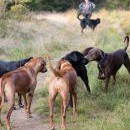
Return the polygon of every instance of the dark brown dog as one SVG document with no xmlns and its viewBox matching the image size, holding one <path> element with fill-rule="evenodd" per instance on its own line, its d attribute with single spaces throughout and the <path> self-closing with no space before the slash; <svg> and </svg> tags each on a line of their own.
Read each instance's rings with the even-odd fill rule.
<svg viewBox="0 0 130 130">
<path fill-rule="evenodd" d="M 9 108 L 8 112 L 6 116 L 6 122 L 7 130 L 11 130 L 10 121 L 10 117 L 13 110 L 14 103 L 15 93 L 19 93 L 19 94 L 23 95 L 24 99 L 24 103 L 26 114 L 27 112 L 27 117 L 31 118 L 31 114 L 30 109 L 34 92 L 35 88 L 36 88 L 37 80 L 37 75 L 40 71 L 41 72 L 43 73 L 47 71 L 46 67 L 46 63 L 44 59 L 40 57 L 36 58 L 34 58 L 32 59 L 22 67 L 6 74 L 1 78 L 1 85 L 0 102 L 0 114 L 1 112 L 2 106 L 4 102 L 4 91 L 7 98 L 9 106 Z M 26 94 L 28 93 L 27 102 L 26 99 Z M 1 125 L 1 121 L 0 119 L 0 123 Z"/>
<path fill-rule="evenodd" d="M 108 90 L 108 85 L 110 80 L 111 74 L 113 77 L 115 83 L 116 81 L 116 74 L 118 70 L 119 70 L 122 65 L 124 65 L 130 74 L 130 61 L 127 53 L 126 52 L 127 49 L 129 44 L 129 38 L 130 37 L 126 36 L 124 42 L 127 40 L 127 44 L 125 48 L 123 49 L 118 50 L 112 53 L 105 53 L 99 49 L 95 48 L 90 50 L 86 56 L 84 56 L 88 59 L 86 60 L 93 61 L 98 61 L 99 64 L 102 70 L 102 73 L 104 73 L 106 82 L 105 83 L 105 92 L 109 91 Z"/>
<path fill-rule="evenodd" d="M 98 79 L 104 80 L 105 79 L 104 74 L 102 68 L 101 69 L 100 62 L 98 62 L 98 60 L 97 60 L 97 67 L 99 72 L 98 74 Z M 89 53 L 90 50 L 92 50 L 92 49 L 97 49 L 99 52 L 101 52 L 102 55 L 104 52 L 100 49 L 96 47 L 89 47 L 85 49 L 82 53 L 84 57 Z M 100 60 L 102 57 L 99 57 Z M 101 56 L 103 56 L 101 55 Z"/>
<path fill-rule="evenodd" d="M 50 63 L 50 59 L 48 56 L 49 66 L 54 75 L 51 79 L 49 85 L 49 96 L 50 112 L 50 126 L 51 130 L 55 129 L 54 128 L 53 119 L 53 112 L 55 99 L 58 93 L 60 94 L 61 98 L 61 106 L 62 122 L 62 130 L 64 130 L 66 127 L 66 113 L 68 102 L 68 94 L 70 93 L 72 94 L 73 104 L 73 113 L 74 115 L 77 114 L 76 105 L 76 101 L 77 95 L 76 90 L 77 76 L 76 72 L 72 66 L 68 61 L 64 60 L 60 61 L 61 63 L 59 70 L 55 70 L 52 66 L 51 61 Z"/>
</svg>

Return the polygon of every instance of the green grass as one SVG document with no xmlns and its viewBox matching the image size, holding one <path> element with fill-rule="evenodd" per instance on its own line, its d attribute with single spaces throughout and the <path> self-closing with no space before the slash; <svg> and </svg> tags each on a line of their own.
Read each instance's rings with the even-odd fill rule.
<svg viewBox="0 0 130 130">
<path fill-rule="evenodd" d="M 58 14 L 54 13 L 43 14 L 39 12 L 39 14 L 31 13 L 28 14 L 29 19 L 24 16 L 19 16 L 20 20 L 15 16 L 7 18 L 7 17 L 2 15 L 2 19 L 0 19 L 0 27 L 2 27 L 0 33 L 0 42 L 1 48 L 5 51 L 6 55 L 1 56 L 1 59 L 9 59 L 13 60 L 31 56 L 44 56 L 44 54 L 49 53 L 54 64 L 56 67 L 56 62 L 62 57 L 69 52 L 73 50 L 77 50 L 82 51 L 87 47 L 92 46 L 96 46 L 102 49 L 106 52 L 111 52 L 119 48 L 123 48 L 124 46 L 123 39 L 126 33 L 124 28 L 128 27 L 122 23 L 129 16 L 129 12 L 121 10 L 115 10 L 110 12 L 103 9 L 93 15 L 94 18 L 101 17 L 101 23 L 94 32 L 89 29 L 85 31 L 85 35 L 80 33 L 79 21 L 77 21 L 75 17 L 77 11 L 71 10 L 67 12 Z M 92 93 L 91 95 L 88 94 L 84 85 L 80 78 L 78 81 L 77 89 L 78 93 L 77 109 L 79 114 L 75 119 L 72 115 L 72 110 L 70 107 L 67 112 L 67 130 L 129 130 L 130 128 L 130 82 L 129 75 L 124 67 L 121 68 L 117 75 L 117 81 L 116 85 L 112 85 L 112 78 L 109 87 L 108 95 L 104 93 L 104 82 L 97 79 L 98 72 L 95 61 L 87 65 L 89 80 Z M 34 99 L 35 103 L 33 106 L 34 111 L 38 113 L 42 117 L 45 122 L 49 124 L 49 114 L 48 95 L 47 82 L 50 77 L 50 72 L 39 76 L 38 81 L 37 89 L 35 93 Z M 60 129 L 61 119 L 59 108 L 59 98 L 58 96 L 55 105 L 54 119 L 55 123 Z M 129 48 L 127 51 L 129 55 Z M 60 20 L 57 19 L 60 18 Z"/>
</svg>

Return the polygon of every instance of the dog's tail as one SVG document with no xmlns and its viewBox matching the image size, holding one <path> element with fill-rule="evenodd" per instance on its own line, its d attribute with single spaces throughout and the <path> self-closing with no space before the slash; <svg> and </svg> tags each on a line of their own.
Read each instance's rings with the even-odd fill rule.
<svg viewBox="0 0 130 130">
<path fill-rule="evenodd" d="M 52 63 L 51 63 L 49 55 L 45 56 L 47 57 L 49 65 L 49 67 L 53 74 L 58 77 L 62 77 L 62 73 L 61 75 L 60 70 L 58 70 L 54 69 Z"/>
<path fill-rule="evenodd" d="M 82 19 L 80 17 L 81 13 L 80 12 L 77 16 L 77 19 L 81 21 Z"/>
<path fill-rule="evenodd" d="M 127 36 L 124 38 L 124 42 L 128 42 L 127 43 L 124 49 L 126 51 L 129 45 L 129 36 Z"/>
</svg>

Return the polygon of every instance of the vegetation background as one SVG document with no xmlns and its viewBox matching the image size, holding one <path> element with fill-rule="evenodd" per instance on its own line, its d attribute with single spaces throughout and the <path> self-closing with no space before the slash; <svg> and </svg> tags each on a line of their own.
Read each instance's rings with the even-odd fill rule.
<svg viewBox="0 0 130 130">
<path fill-rule="evenodd" d="M 5 60 L 15 60 L 31 56 L 43 56 L 47 53 L 49 53 L 55 66 L 58 60 L 68 53 L 73 50 L 83 51 L 87 47 L 91 46 L 95 46 L 100 48 L 107 52 L 112 52 L 116 50 L 125 46 L 123 42 L 125 36 L 130 34 L 130 0 L 95 0 L 96 8 L 93 14 L 92 18 L 101 18 L 101 23 L 94 32 L 90 28 L 86 29 L 84 34 L 81 34 L 80 29 L 79 22 L 76 17 L 77 15 L 78 4 L 82 1 L 78 0 L 9 0 L 6 2 L 0 0 L 1 9 L 0 14 L 0 59 Z M 68 130 L 130 130 L 130 77 L 125 68 L 123 66 L 117 75 L 117 82 L 114 86 L 111 81 L 108 94 L 104 94 L 104 81 L 97 80 L 98 71 L 95 62 L 92 62 L 86 66 L 88 70 L 88 74 L 92 93 L 91 95 L 88 94 L 82 81 L 79 78 L 77 87 L 78 97 L 77 107 L 79 115 L 75 119 L 72 115 L 72 111 L 70 107 L 68 110 L 67 115 L 67 125 Z M 48 95 L 47 84 L 49 80 L 51 74 L 48 68 L 48 72 L 44 74 L 40 74 L 38 77 L 38 83 L 34 98 L 33 112 L 39 114 L 44 124 L 48 124 L 49 109 L 48 100 Z M 55 106 L 55 111 L 54 118 L 57 128 L 60 129 L 60 124 L 61 122 L 59 110 L 59 98 L 58 96 Z M 5 115 L 6 107 L 5 105 L 3 113 L 3 117 Z M 127 51 L 130 56 L 130 47 Z M 3 123 L 5 118 L 2 118 Z M 14 124 L 12 125 L 17 125 L 11 120 Z M 4 12 L 3 9 L 7 9 Z"/>
<path fill-rule="evenodd" d="M 78 4 L 84 0 L 1 0 L 0 4 L 2 5 L 4 3 L 7 9 L 11 7 L 12 7 L 13 11 L 14 9 L 16 10 L 20 8 L 24 9 L 26 8 L 32 11 L 32 10 L 34 11 L 47 10 L 54 11 L 52 10 L 61 11 L 66 11 L 68 9 L 77 8 Z M 90 0 L 95 3 L 98 7 L 97 9 L 99 8 L 106 7 L 108 9 L 114 9 L 118 8 L 122 9 L 126 8 L 124 9 L 129 9 L 130 7 L 130 1 L 128 0 L 113 0 L 115 1 L 111 0 Z"/>
</svg>

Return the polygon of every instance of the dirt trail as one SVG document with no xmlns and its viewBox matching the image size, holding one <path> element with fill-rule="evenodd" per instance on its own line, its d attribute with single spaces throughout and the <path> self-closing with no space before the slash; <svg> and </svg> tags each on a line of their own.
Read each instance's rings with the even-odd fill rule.
<svg viewBox="0 0 130 130">
<path fill-rule="evenodd" d="M 13 112 L 11 116 L 12 120 L 11 118 L 12 121 L 11 121 L 14 126 L 13 130 L 48 130 L 49 128 L 48 123 L 47 125 L 44 121 L 43 123 L 42 120 L 38 115 L 34 114 L 32 114 L 33 117 L 28 119 L 25 114 L 24 109 L 18 109 L 14 111 Z"/>
</svg>

